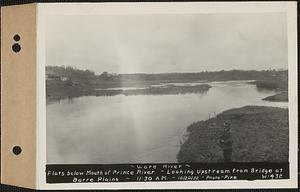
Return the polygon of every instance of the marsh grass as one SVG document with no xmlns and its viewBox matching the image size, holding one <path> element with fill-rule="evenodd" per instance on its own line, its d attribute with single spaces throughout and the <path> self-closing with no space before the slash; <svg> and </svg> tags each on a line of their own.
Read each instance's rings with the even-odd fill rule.
<svg viewBox="0 0 300 192">
<path fill-rule="evenodd" d="M 222 151 L 219 145 L 219 139 L 223 131 L 223 122 L 228 121 L 231 123 L 231 128 L 233 139 L 233 149 L 232 160 L 235 162 L 287 162 L 288 160 L 289 133 L 288 126 L 288 109 L 272 107 L 254 106 L 244 106 L 246 107 L 231 109 L 226 111 L 213 118 L 203 121 L 195 122 L 188 126 L 187 131 L 189 135 L 188 139 L 181 145 L 181 148 L 177 156 L 178 162 L 182 163 L 183 162 L 223 162 L 223 156 Z"/>
</svg>

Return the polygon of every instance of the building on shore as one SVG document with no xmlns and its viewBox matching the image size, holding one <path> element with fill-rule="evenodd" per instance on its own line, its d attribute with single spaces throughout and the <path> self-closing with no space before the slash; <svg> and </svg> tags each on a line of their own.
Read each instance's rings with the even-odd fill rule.
<svg viewBox="0 0 300 192">
<path fill-rule="evenodd" d="M 46 70 L 46 80 L 51 81 L 67 81 L 68 79 L 69 78 L 60 75 L 52 71 L 50 71 Z"/>
</svg>

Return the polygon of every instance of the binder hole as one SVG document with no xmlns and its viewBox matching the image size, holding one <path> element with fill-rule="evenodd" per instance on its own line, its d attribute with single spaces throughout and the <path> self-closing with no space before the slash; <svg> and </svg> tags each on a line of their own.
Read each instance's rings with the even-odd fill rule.
<svg viewBox="0 0 300 192">
<path fill-rule="evenodd" d="M 15 155 L 19 155 L 22 151 L 21 147 L 19 146 L 14 146 L 13 148 L 13 152 Z"/>
<path fill-rule="evenodd" d="M 18 42 L 19 40 L 20 42 L 20 36 L 17 34 L 15 34 L 13 38 L 14 40 Z"/>
<path fill-rule="evenodd" d="M 21 46 L 17 43 L 15 43 L 14 45 L 13 43 L 12 50 L 17 53 L 18 52 L 20 52 L 21 48 Z"/>
</svg>

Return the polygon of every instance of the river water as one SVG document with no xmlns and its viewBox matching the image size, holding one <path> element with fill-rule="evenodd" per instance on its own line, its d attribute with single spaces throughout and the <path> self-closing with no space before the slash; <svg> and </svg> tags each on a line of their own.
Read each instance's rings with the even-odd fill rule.
<svg viewBox="0 0 300 192">
<path fill-rule="evenodd" d="M 127 96 L 121 95 L 104 97 L 88 96 L 63 100 L 56 102 L 47 104 L 47 164 L 106 164 L 129 163 L 177 163 L 176 156 L 186 130 L 187 126 L 194 122 L 207 119 L 225 110 L 248 105 L 287 107 L 287 102 L 274 102 L 264 101 L 261 99 L 277 93 L 273 91 L 259 91 L 254 85 L 241 81 L 235 81 L 231 82 L 217 82 L 209 83 L 212 87 L 207 93 L 201 94 L 169 95 L 147 95 Z"/>
</svg>

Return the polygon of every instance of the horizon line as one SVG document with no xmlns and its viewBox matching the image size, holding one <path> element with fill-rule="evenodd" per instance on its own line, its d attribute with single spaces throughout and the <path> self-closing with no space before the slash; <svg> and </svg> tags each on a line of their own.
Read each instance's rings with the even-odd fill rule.
<svg viewBox="0 0 300 192">
<path fill-rule="evenodd" d="M 250 70 L 242 69 L 222 69 L 213 71 L 209 70 L 205 70 L 193 72 L 138 72 L 124 73 L 110 72 L 105 70 L 98 74 L 101 74 L 105 72 L 106 72 L 109 74 L 178 74 L 182 73 L 189 74 L 197 73 L 210 72 L 220 72 L 225 71 L 223 72 L 236 71 L 255 71 L 259 72 L 264 71 L 273 71 L 271 70 L 280 71 L 288 71 L 288 69 L 286 68 L 271 68 L 267 69 L 260 69 L 262 70 L 254 69 L 248 69 Z M 70 66 L 66 66 L 52 65 L 47 65 L 44 67 L 63 67 L 65 68 L 70 67 L 77 70 L 81 70 L 83 71 L 87 70 L 95 73 L 96 75 L 97 73 L 97 72 L 90 69 L 82 69 Z"/>
</svg>

